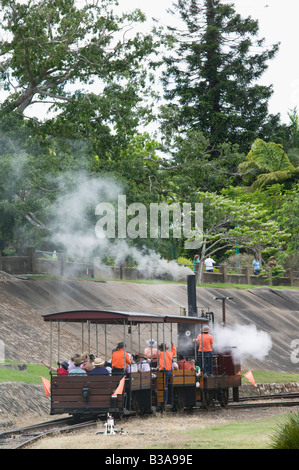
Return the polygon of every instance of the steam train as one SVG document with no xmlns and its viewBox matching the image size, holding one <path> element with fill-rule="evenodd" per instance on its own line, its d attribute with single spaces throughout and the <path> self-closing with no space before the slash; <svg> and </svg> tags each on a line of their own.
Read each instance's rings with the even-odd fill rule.
<svg viewBox="0 0 299 470">
<path fill-rule="evenodd" d="M 98 334 L 104 335 L 105 360 L 109 357 L 108 350 L 111 351 L 110 334 L 120 332 L 123 341 L 129 351 L 134 349 L 135 344 L 141 352 L 141 329 L 147 329 L 149 336 L 164 344 L 166 339 L 177 344 L 177 356 L 184 355 L 188 361 L 193 361 L 202 368 L 198 374 L 195 369 L 181 369 L 173 370 L 168 385 L 167 401 L 165 403 L 166 376 L 165 371 L 154 368 L 146 372 L 128 372 L 124 369 L 123 374 L 119 375 L 91 376 L 93 375 L 61 376 L 50 371 L 51 379 L 51 415 L 67 413 L 76 417 L 97 416 L 109 413 L 116 417 L 128 414 L 141 414 L 169 408 L 176 411 L 198 407 L 209 409 L 217 404 L 226 407 L 231 393 L 232 399 L 238 401 L 241 382 L 240 365 L 233 363 L 232 351 L 228 350 L 220 353 L 213 352 L 213 375 L 209 376 L 203 373 L 204 366 L 203 359 L 197 349 L 194 339 L 203 332 L 203 327 L 211 323 L 213 316 L 212 312 L 205 312 L 198 318 L 196 308 L 196 291 L 195 276 L 188 276 L 188 315 L 166 315 L 104 310 L 79 310 L 58 312 L 43 315 L 43 320 L 50 323 L 50 364 L 52 364 L 53 340 L 53 325 L 56 324 L 58 335 L 58 353 L 61 349 L 60 325 L 66 323 L 78 323 L 82 325 L 82 348 L 83 342 L 84 328 L 87 329 L 88 347 L 92 335 L 95 335 L 95 344 L 99 345 Z"/>
</svg>

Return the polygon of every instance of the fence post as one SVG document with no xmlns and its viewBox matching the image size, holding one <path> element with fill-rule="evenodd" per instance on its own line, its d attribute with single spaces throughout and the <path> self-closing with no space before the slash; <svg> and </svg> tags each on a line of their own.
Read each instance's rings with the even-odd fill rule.
<svg viewBox="0 0 299 470">
<path fill-rule="evenodd" d="M 294 272 L 292 268 L 288 268 L 290 269 L 287 269 L 286 273 L 286 277 L 287 277 L 289 281 L 289 285 L 292 286 L 294 285 Z"/>
<path fill-rule="evenodd" d="M 244 268 L 244 272 L 246 279 L 246 284 L 250 285 L 248 284 L 252 283 L 250 281 L 250 270 L 251 268 L 247 266 Z"/>
<path fill-rule="evenodd" d="M 221 266 L 219 266 L 221 273 L 222 271 L 223 283 L 228 283 L 228 267 L 225 265 Z"/>
<path fill-rule="evenodd" d="M 25 254 L 28 258 L 28 270 L 30 274 L 34 274 L 34 265 L 33 261 L 35 254 L 35 248 L 31 247 L 26 247 L 25 252 Z"/>
<path fill-rule="evenodd" d="M 65 269 L 66 263 L 66 255 L 64 253 L 60 252 L 58 254 L 58 270 L 61 272 L 58 272 L 58 275 L 64 276 Z"/>
<path fill-rule="evenodd" d="M 272 271 L 271 269 L 267 269 L 267 271 L 269 282 L 269 286 L 272 286 L 273 284 L 273 280 Z"/>
</svg>

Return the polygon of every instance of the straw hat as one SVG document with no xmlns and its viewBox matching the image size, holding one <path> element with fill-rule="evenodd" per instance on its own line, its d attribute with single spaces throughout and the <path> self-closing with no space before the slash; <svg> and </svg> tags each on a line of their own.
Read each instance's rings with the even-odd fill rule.
<svg viewBox="0 0 299 470">
<path fill-rule="evenodd" d="M 203 332 L 209 332 L 210 331 L 210 327 L 208 325 L 204 325 L 202 329 Z"/>
<path fill-rule="evenodd" d="M 97 357 L 94 361 L 94 364 L 97 368 L 97 366 L 101 366 L 103 367 L 105 363 L 103 360 L 104 359 L 98 358 Z"/>
</svg>

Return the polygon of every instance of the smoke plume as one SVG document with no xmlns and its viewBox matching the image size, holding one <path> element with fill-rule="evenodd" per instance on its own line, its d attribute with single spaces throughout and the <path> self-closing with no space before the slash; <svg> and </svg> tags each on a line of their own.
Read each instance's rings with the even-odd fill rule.
<svg viewBox="0 0 299 470">
<path fill-rule="evenodd" d="M 59 185 L 60 191 L 55 203 L 52 208 L 51 241 L 59 248 L 65 252 L 68 257 L 78 261 L 90 261 L 95 259 L 99 268 L 106 256 L 113 260 L 116 266 L 122 265 L 129 256 L 135 261 L 136 268 L 141 271 L 145 278 L 151 278 L 152 274 L 159 276 L 166 275 L 174 280 L 185 279 L 187 274 L 191 273 L 189 268 L 179 266 L 176 261 L 168 261 L 164 259 L 157 253 L 144 247 L 140 249 L 136 248 L 130 240 L 120 239 L 97 238 L 95 228 L 96 224 L 95 211 L 97 204 L 104 202 L 116 205 L 118 195 L 123 194 L 123 188 L 112 179 L 106 178 L 91 178 L 82 173 L 79 177 L 73 178 L 74 183 L 70 185 L 71 178 L 61 178 Z"/>
<path fill-rule="evenodd" d="M 214 351 L 220 353 L 231 349 L 234 362 L 244 362 L 245 359 L 249 357 L 262 360 L 268 355 L 272 347 L 272 341 L 270 335 L 264 331 L 258 330 L 254 324 L 242 325 L 236 324 L 233 326 L 224 326 L 217 324 L 215 324 L 212 332 L 214 340 Z"/>
</svg>

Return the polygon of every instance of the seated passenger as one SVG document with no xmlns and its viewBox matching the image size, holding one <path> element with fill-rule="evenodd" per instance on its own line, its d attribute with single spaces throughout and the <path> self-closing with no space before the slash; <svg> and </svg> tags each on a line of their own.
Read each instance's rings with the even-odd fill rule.
<svg viewBox="0 0 299 470">
<path fill-rule="evenodd" d="M 112 376 L 112 371 L 111 362 L 106 361 L 104 365 L 104 366 L 107 370 L 110 376 L 111 374 Z"/>
<path fill-rule="evenodd" d="M 144 353 L 147 359 L 148 359 L 152 361 L 154 367 L 156 367 L 157 363 L 157 343 L 155 340 L 151 339 L 147 341 L 146 342 L 148 346 L 148 347 L 144 349 Z"/>
<path fill-rule="evenodd" d="M 139 370 L 141 372 L 146 372 L 151 370 L 149 362 L 149 359 L 147 359 L 146 355 L 141 353 L 137 353 L 135 356 L 138 364 Z"/>
<path fill-rule="evenodd" d="M 101 359 L 100 358 L 96 358 L 94 361 L 94 369 L 92 369 L 89 373 L 90 376 L 107 375 L 109 376 L 109 373 L 105 366 L 105 362 Z"/>
<path fill-rule="evenodd" d="M 42 361 L 41 362 L 41 363 L 53 372 L 60 376 L 67 376 L 68 374 L 68 364 L 66 361 L 58 362 L 58 366 L 59 365 L 62 367 L 56 368 L 47 364 Z"/>
<path fill-rule="evenodd" d="M 195 370 L 195 366 L 191 364 L 191 363 L 187 361 L 186 356 L 182 354 L 179 355 L 178 368 L 181 370 Z"/>
<path fill-rule="evenodd" d="M 68 371 L 69 371 L 75 368 L 74 361 L 76 358 L 80 357 L 80 354 L 76 353 L 73 353 L 71 357 L 69 362 L 68 363 Z"/>
<path fill-rule="evenodd" d="M 95 358 L 95 355 L 91 354 L 84 354 L 84 358 L 85 360 L 81 366 L 81 368 L 87 372 L 88 375 L 90 371 L 93 370 L 94 366 L 94 364 L 93 362 Z"/>
<path fill-rule="evenodd" d="M 127 371 L 128 373 L 132 373 L 141 372 L 141 371 L 139 367 L 138 362 L 137 355 L 133 355 L 132 357 L 131 355 L 131 365 L 130 363 L 127 367 Z"/>
<path fill-rule="evenodd" d="M 70 371 L 69 372 L 69 376 L 86 375 L 87 375 L 87 372 L 80 367 L 83 362 L 83 360 L 79 357 L 80 358 L 76 358 L 74 361 L 75 368 Z"/>
</svg>

